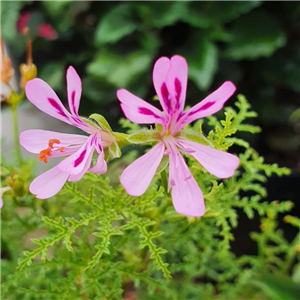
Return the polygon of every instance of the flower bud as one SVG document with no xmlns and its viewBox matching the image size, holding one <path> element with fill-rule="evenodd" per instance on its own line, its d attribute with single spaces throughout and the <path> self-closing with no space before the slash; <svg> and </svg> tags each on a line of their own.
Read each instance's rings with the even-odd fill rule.
<svg viewBox="0 0 300 300">
<path fill-rule="evenodd" d="M 30 37 L 30 32 L 28 27 L 24 28 L 24 34 L 26 34 L 28 38 L 27 47 L 27 59 L 26 64 L 21 64 L 20 67 L 21 78 L 20 82 L 20 86 L 22 90 L 24 90 L 27 82 L 33 79 L 37 76 L 37 67 L 33 64 L 32 59 L 32 41 Z"/>
<path fill-rule="evenodd" d="M 20 85 L 21 89 L 24 90 L 27 82 L 33 79 L 37 76 L 37 67 L 32 63 L 29 65 L 25 64 L 21 64 L 20 67 L 21 78 Z"/>
<path fill-rule="evenodd" d="M 7 84 L 9 83 L 11 78 L 15 71 L 14 70 L 12 67 L 12 65 L 11 61 L 9 57 L 5 55 L 4 51 L 4 47 L 3 43 L 2 38 L 1 36 L 1 55 L 2 59 L 1 74 L 1 80 L 2 82 Z"/>
</svg>

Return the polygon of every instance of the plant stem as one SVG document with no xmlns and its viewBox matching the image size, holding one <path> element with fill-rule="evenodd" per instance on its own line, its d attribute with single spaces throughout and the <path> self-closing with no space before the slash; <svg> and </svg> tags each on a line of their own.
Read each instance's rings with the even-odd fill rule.
<svg viewBox="0 0 300 300">
<path fill-rule="evenodd" d="M 23 160 L 20 146 L 19 141 L 19 137 L 18 120 L 17 111 L 17 107 L 13 106 L 11 106 L 12 109 L 13 125 L 15 145 L 16 153 L 18 161 L 20 166 L 23 164 Z"/>
</svg>

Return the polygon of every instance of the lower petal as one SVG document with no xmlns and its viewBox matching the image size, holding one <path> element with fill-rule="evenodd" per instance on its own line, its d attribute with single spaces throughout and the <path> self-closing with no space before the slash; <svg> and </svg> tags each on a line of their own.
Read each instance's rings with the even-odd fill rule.
<svg viewBox="0 0 300 300">
<path fill-rule="evenodd" d="M 187 148 L 195 151 L 188 153 L 191 155 L 209 172 L 217 177 L 222 178 L 227 178 L 233 176 L 234 173 L 239 164 L 239 158 L 229 153 L 225 152 L 206 146 L 194 142 L 183 140 L 177 140 L 178 143 L 183 151 Z"/>
<path fill-rule="evenodd" d="M 124 187 L 127 193 L 132 196 L 139 196 L 143 194 L 147 189 L 150 184 L 161 161 L 163 156 L 165 147 L 162 142 L 154 146 L 151 150 L 135 161 L 124 170 L 122 174 L 120 179 L 121 183 Z"/>
<path fill-rule="evenodd" d="M 180 155 L 175 159 L 170 159 L 170 173 L 169 175 L 172 180 L 172 199 L 175 210 L 179 213 L 188 216 L 197 217 L 201 217 L 205 212 L 205 207 L 204 202 L 203 195 L 196 181 L 192 175 L 182 156 Z M 176 155 L 173 152 L 169 155 Z"/>
<path fill-rule="evenodd" d="M 93 168 L 89 169 L 90 172 L 98 174 L 104 174 L 107 170 L 107 165 L 104 159 L 104 155 L 103 150 L 99 155 L 95 166 Z"/>
<path fill-rule="evenodd" d="M 34 179 L 29 188 L 30 192 L 33 194 L 35 194 L 38 199 L 46 199 L 51 197 L 58 193 L 61 189 L 65 183 L 69 176 L 70 175 L 59 170 L 56 166 Z"/>
<path fill-rule="evenodd" d="M 76 152 L 70 156 L 59 163 L 57 167 L 62 171 L 67 173 L 71 175 L 77 175 L 81 173 L 84 169 L 87 170 L 90 166 L 92 158 L 92 155 L 95 148 L 95 143 L 96 135 L 91 135 L 88 139 L 86 143 Z"/>
</svg>

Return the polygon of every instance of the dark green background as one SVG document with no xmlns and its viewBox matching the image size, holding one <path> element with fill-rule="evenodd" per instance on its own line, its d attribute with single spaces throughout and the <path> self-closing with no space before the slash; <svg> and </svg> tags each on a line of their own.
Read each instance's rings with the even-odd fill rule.
<svg viewBox="0 0 300 300">
<path fill-rule="evenodd" d="M 79 73 L 83 81 L 83 99 L 81 103 L 81 114 L 87 115 L 94 112 L 103 113 L 112 124 L 113 129 L 118 129 L 118 119 L 123 116 L 114 92 L 119 88 L 125 88 L 150 102 L 155 93 L 151 81 L 153 64 L 158 57 L 179 54 L 185 56 L 189 65 L 189 81 L 187 99 L 187 104 L 192 105 L 196 103 L 226 80 L 232 80 L 237 87 L 237 92 L 245 95 L 259 115 L 255 122 L 263 128 L 263 132 L 255 138 L 252 142 L 269 163 L 277 162 L 281 165 L 291 167 L 295 172 L 299 171 L 300 113 L 293 113 L 299 108 L 300 74 L 300 20 L 300 2 L 285 2 L 236 1 L 232 2 L 202 1 L 135 2 L 49 1 L 42 2 L 30 1 L 2 1 L 2 19 L 3 37 L 10 47 L 15 58 L 20 63 L 25 60 L 26 38 L 16 32 L 16 22 L 22 12 L 33 12 L 29 25 L 33 38 L 33 57 L 39 71 L 38 75 L 50 84 L 58 93 L 62 99 L 66 99 L 64 74 L 68 65 L 73 65 Z M 36 36 L 37 25 L 46 21 L 57 31 L 57 39 L 49 41 Z M 234 97 L 227 104 L 234 103 Z"/>
</svg>

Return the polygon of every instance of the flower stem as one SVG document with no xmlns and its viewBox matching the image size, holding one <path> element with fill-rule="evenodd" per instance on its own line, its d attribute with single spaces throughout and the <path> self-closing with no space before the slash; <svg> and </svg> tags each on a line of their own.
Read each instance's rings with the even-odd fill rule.
<svg viewBox="0 0 300 300">
<path fill-rule="evenodd" d="M 13 125 L 15 145 L 16 153 L 18 161 L 20 166 L 23 164 L 23 160 L 20 146 L 19 141 L 19 137 L 18 120 L 17 111 L 17 107 L 12 105 L 11 107 L 12 109 Z"/>
<path fill-rule="evenodd" d="M 168 182 L 167 175 L 165 170 L 164 170 L 159 174 L 161 175 L 161 179 L 162 185 L 164 188 L 167 195 L 169 195 L 168 188 Z"/>
</svg>

